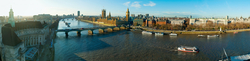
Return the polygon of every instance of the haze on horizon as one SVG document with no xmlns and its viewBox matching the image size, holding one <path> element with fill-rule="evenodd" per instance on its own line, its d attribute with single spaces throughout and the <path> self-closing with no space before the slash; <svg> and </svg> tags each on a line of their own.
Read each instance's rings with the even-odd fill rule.
<svg viewBox="0 0 250 61">
<path fill-rule="evenodd" d="M 102 13 L 101 12 L 102 9 L 106 9 L 107 13 L 111 12 L 112 17 L 113 16 L 125 16 L 126 9 L 129 8 L 130 12 L 130 14 L 134 14 L 136 15 L 141 14 L 145 15 L 146 14 L 157 16 L 174 17 L 174 16 L 181 17 L 187 17 L 191 15 L 195 18 L 196 17 L 221 17 L 223 18 L 228 15 L 230 18 L 241 17 L 239 16 L 245 17 L 245 18 L 250 16 L 250 8 L 246 7 L 250 5 L 248 2 L 250 2 L 249 0 L 197 0 L 166 0 L 168 1 L 163 0 L 159 0 L 155 1 L 151 0 L 118 0 L 120 1 L 114 0 L 63 0 L 1 0 L 0 4 L 1 8 L 0 12 L 0 16 L 8 16 L 10 8 L 12 8 L 15 16 L 30 16 L 40 14 L 46 14 L 57 15 L 55 14 L 61 15 L 66 14 L 64 15 L 73 14 L 73 12 L 76 16 L 78 10 L 79 11 L 84 15 L 94 15 L 98 16 Z"/>
</svg>

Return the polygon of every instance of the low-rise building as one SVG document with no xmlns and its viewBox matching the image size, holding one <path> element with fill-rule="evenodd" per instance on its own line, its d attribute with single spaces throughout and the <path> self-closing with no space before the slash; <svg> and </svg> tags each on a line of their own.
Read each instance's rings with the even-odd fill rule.
<svg viewBox="0 0 250 61">
<path fill-rule="evenodd" d="M 229 19 L 230 23 L 250 23 L 250 19 L 248 18 L 235 19 L 233 18 L 234 19 Z"/>
<path fill-rule="evenodd" d="M 228 25 L 228 20 L 226 19 L 190 19 L 189 24 L 192 25 L 204 25 L 209 21 L 210 21 L 214 24 L 219 24 Z"/>
<path fill-rule="evenodd" d="M 171 25 L 181 25 L 181 26 L 185 23 L 185 19 L 168 19 L 171 23 Z"/>
<path fill-rule="evenodd" d="M 168 23 L 167 20 L 163 20 L 157 19 L 156 22 L 156 24 L 161 25 L 166 25 Z"/>
<path fill-rule="evenodd" d="M 136 24 L 144 26 L 144 24 L 142 23 L 144 23 L 146 19 L 135 19 L 134 18 L 133 23 L 138 23 Z"/>
<path fill-rule="evenodd" d="M 154 26 L 155 24 L 156 26 L 156 21 L 153 19 L 147 19 L 146 22 L 145 26 L 150 27 Z"/>
</svg>

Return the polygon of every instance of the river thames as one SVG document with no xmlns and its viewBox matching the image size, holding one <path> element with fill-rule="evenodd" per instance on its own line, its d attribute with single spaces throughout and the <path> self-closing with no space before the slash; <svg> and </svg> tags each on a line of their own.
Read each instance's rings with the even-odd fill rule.
<svg viewBox="0 0 250 61">
<path fill-rule="evenodd" d="M 129 61 L 147 61 L 151 60 L 164 61 L 168 60 L 175 61 L 186 60 L 191 61 L 189 60 L 196 61 L 213 61 L 218 60 L 222 58 L 223 50 L 224 47 L 228 55 L 229 56 L 233 56 L 247 54 L 250 52 L 250 48 L 248 48 L 250 45 L 250 37 L 250 33 L 249 31 L 245 32 L 240 32 L 236 34 L 230 33 L 225 34 L 221 34 L 220 37 L 212 38 L 205 38 L 197 37 L 197 35 L 186 35 L 170 36 L 168 35 L 158 36 L 147 34 L 142 34 L 141 31 L 125 31 L 127 30 L 117 31 L 113 32 L 104 34 L 98 34 L 98 30 L 94 30 L 94 35 L 86 35 L 88 34 L 88 30 L 86 30 L 81 32 L 81 36 L 77 36 L 77 32 L 69 32 L 69 36 L 67 39 L 64 32 L 58 32 L 56 37 L 54 40 L 57 42 L 54 44 L 55 50 L 55 61 L 111 61 L 122 61 L 120 60 Z M 68 19 L 64 21 L 71 23 L 70 28 L 76 28 L 81 27 L 85 28 L 92 27 L 98 27 L 101 25 L 97 25 L 89 23 L 83 22 L 79 22 L 74 19 Z M 176 51 L 178 46 L 182 46 L 180 45 L 189 46 L 196 46 L 201 51 L 198 53 L 185 53 Z M 60 21 L 59 24 L 58 29 L 64 29 L 69 28 L 65 25 L 63 21 Z"/>
</svg>

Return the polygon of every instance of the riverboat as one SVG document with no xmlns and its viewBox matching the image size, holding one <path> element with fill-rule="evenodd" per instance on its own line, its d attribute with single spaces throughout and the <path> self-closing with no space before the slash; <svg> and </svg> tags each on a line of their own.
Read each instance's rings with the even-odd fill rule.
<svg viewBox="0 0 250 61">
<path fill-rule="evenodd" d="M 155 33 L 155 35 L 164 35 L 164 33 Z"/>
<path fill-rule="evenodd" d="M 142 34 L 152 34 L 152 32 L 144 31 L 142 31 Z"/>
<path fill-rule="evenodd" d="M 207 37 L 219 37 L 219 35 L 207 35 Z"/>
<path fill-rule="evenodd" d="M 179 48 L 178 46 L 178 51 L 187 52 L 198 52 L 198 49 L 195 47 L 184 46 L 180 46 Z"/>
<path fill-rule="evenodd" d="M 168 35 L 173 36 L 177 36 L 177 34 L 175 33 L 171 33 Z"/>
</svg>

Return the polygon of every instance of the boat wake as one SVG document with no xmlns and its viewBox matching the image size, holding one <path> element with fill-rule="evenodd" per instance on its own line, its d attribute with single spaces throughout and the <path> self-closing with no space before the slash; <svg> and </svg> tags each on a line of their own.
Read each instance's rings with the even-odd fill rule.
<svg viewBox="0 0 250 61">
<path fill-rule="evenodd" d="M 163 49 L 169 51 L 178 51 L 177 48 L 178 47 L 168 47 L 170 46 L 164 47 L 152 46 L 148 46 L 154 48 Z"/>
</svg>

